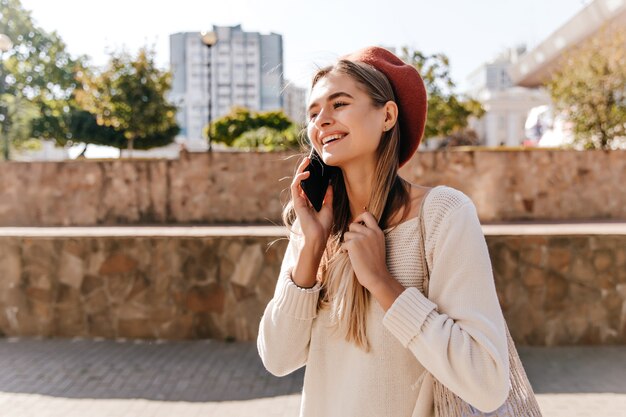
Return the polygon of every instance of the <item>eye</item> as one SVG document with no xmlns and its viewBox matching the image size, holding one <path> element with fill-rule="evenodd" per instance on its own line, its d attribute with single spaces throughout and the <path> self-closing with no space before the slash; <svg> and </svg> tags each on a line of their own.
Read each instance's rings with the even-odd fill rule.
<svg viewBox="0 0 626 417">
<path fill-rule="evenodd" d="M 309 120 L 310 120 L 314 119 L 317 115 L 317 113 L 312 113 L 311 115 L 310 113 Z"/>
<path fill-rule="evenodd" d="M 340 106 L 344 106 L 348 104 L 349 103 L 339 101 L 337 102 L 335 102 L 333 106 L 334 106 L 335 109 Z"/>
</svg>

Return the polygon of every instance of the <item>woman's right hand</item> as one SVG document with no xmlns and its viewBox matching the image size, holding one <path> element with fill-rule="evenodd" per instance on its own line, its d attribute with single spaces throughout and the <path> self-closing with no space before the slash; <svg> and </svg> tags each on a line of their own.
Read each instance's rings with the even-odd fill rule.
<svg viewBox="0 0 626 417">
<path fill-rule="evenodd" d="M 332 184 L 328 186 L 321 209 L 318 213 L 310 202 L 301 186 L 300 182 L 304 180 L 310 176 L 310 171 L 304 171 L 306 167 L 310 164 L 310 158 L 306 157 L 301 162 L 298 167 L 294 178 L 291 185 L 291 192 L 295 210 L 303 233 L 305 241 L 325 246 L 327 240 L 330 235 L 331 228 L 333 220 L 333 189 Z"/>
</svg>

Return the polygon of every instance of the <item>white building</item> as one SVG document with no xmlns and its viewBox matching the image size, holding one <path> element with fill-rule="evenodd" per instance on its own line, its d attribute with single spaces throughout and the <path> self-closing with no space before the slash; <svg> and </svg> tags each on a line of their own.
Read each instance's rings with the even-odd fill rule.
<svg viewBox="0 0 626 417">
<path fill-rule="evenodd" d="M 575 15 L 529 52 L 520 57 L 511 68 L 509 72 L 513 81 L 517 85 L 527 87 L 537 87 L 549 80 L 555 71 L 559 69 L 561 59 L 564 53 L 571 50 L 596 35 L 604 28 L 626 28 L 626 0 L 595 0 L 590 2 Z"/>
<path fill-rule="evenodd" d="M 521 146 L 526 139 L 525 132 L 525 123 L 529 110 L 534 107 L 550 103 L 549 93 L 542 89 L 532 89 L 514 86 L 509 75 L 510 66 L 526 51 L 524 47 L 510 48 L 490 62 L 483 64 L 468 77 L 468 95 L 481 102 L 487 113 L 479 120 L 470 119 L 470 127 L 476 131 L 483 145 L 488 146 Z"/>
<path fill-rule="evenodd" d="M 289 82 L 288 81 L 283 90 L 283 101 L 285 114 L 295 123 L 302 124 L 306 123 L 306 107 L 307 93 L 306 89 L 297 86 Z"/>
<path fill-rule="evenodd" d="M 240 25 L 230 27 L 213 26 L 213 30 L 217 35 L 217 43 L 210 49 L 202 43 L 200 32 L 185 32 L 170 35 L 170 59 L 173 76 L 170 98 L 178 108 L 177 121 L 181 129 L 180 138 L 191 148 L 204 144 L 205 140 L 202 132 L 209 120 L 209 90 L 211 97 L 211 121 L 228 113 L 233 106 L 244 106 L 254 111 L 277 110 L 284 107 L 281 92 L 283 85 L 283 59 L 282 36 L 274 33 L 262 35 L 257 32 L 244 32 Z M 211 86 L 209 87 L 209 71 L 211 71 Z"/>
</svg>

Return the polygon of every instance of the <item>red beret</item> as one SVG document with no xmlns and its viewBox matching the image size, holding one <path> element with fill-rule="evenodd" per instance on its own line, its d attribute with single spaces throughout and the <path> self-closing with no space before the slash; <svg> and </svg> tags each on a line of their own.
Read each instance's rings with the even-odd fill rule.
<svg viewBox="0 0 626 417">
<path fill-rule="evenodd" d="M 378 47 L 367 47 L 342 57 L 342 59 L 367 63 L 383 73 L 391 84 L 399 111 L 398 119 L 400 130 L 400 140 L 399 163 L 400 167 L 410 159 L 417 149 L 424 133 L 427 111 L 427 95 L 424 83 L 418 71 L 411 65 L 407 64 L 391 52 L 386 49 Z"/>
</svg>

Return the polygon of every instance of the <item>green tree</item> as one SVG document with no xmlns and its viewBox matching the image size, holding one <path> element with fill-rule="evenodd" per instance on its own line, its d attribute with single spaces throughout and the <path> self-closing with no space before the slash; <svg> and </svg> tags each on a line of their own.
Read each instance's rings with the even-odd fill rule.
<svg viewBox="0 0 626 417">
<path fill-rule="evenodd" d="M 558 110 L 564 112 L 566 119 L 571 123 L 575 141 L 581 144 L 587 149 L 610 149 L 615 138 L 626 137 L 626 31 L 615 29 L 605 28 L 594 37 L 576 48 L 565 53 L 560 62 L 560 68 L 546 85 Z"/>
<path fill-rule="evenodd" d="M 175 120 L 176 107 L 166 100 L 166 93 L 171 87 L 171 72 L 161 70 L 154 63 L 154 50 L 146 47 L 140 49 L 135 57 L 124 51 L 112 54 L 106 68 L 97 74 L 81 73 L 79 77 L 83 87 L 76 91 L 76 100 L 84 111 L 73 113 L 71 125 L 77 138 L 90 142 L 101 143 L 120 148 L 137 149 L 146 149 L 171 143 L 179 130 Z"/>
<path fill-rule="evenodd" d="M 450 76 L 450 62 L 448 57 L 442 53 L 427 55 L 417 50 L 411 50 L 407 47 L 403 47 L 401 57 L 406 62 L 414 66 L 423 78 L 428 96 L 428 112 L 424 135 L 426 139 L 431 137 L 440 136 L 446 137 L 459 132 L 467 126 L 469 116 L 482 117 L 485 111 L 480 103 L 473 99 L 459 96 L 454 92 L 455 84 Z"/>
<path fill-rule="evenodd" d="M 248 109 L 243 107 L 233 107 L 230 113 L 218 119 L 211 123 L 211 141 L 223 143 L 229 146 L 243 148 L 260 148 L 266 150 L 275 150 L 292 149 L 298 147 L 298 129 L 282 111 L 252 112 Z M 207 131 L 205 126 L 205 137 Z"/>
<path fill-rule="evenodd" d="M 10 144 L 19 149 L 32 138 L 32 124 L 34 120 L 37 120 L 40 115 L 38 107 L 34 103 L 19 96 L 15 96 L 10 94 L 4 94 L 0 99 L 4 106 L 5 113 L 0 116 L 0 122 L 3 122 L 3 131 L 2 138 L 6 135 Z"/>
<path fill-rule="evenodd" d="M 244 133 L 234 140 L 232 146 L 235 147 L 253 150 L 276 151 L 292 149 L 297 149 L 299 145 L 298 138 L 300 129 L 295 125 L 290 125 L 288 128 L 281 131 L 270 127 L 261 127 L 254 130 L 250 130 Z"/>
<path fill-rule="evenodd" d="M 73 100 L 74 93 L 77 87 L 77 74 L 87 67 L 87 57 L 72 58 L 66 50 L 66 46 L 56 32 L 49 33 L 36 26 L 31 17 L 31 13 L 24 8 L 19 0 L 0 0 L 0 32 L 9 36 L 14 44 L 12 50 L 3 56 L 2 72 L 0 76 L 0 82 L 5 93 L 13 97 L 15 101 L 3 100 L 0 104 L 0 112 L 4 117 L 3 129 L 11 138 L 23 140 L 31 137 L 53 139 L 61 146 L 72 138 L 68 124 L 75 107 Z M 35 113 L 29 105 L 29 129 L 25 129 L 25 117 L 20 113 L 21 120 L 17 123 L 11 122 L 9 106 L 26 106 L 25 101 L 31 102 L 37 109 Z M 19 132 L 11 132 L 12 127 L 19 127 Z"/>
</svg>

